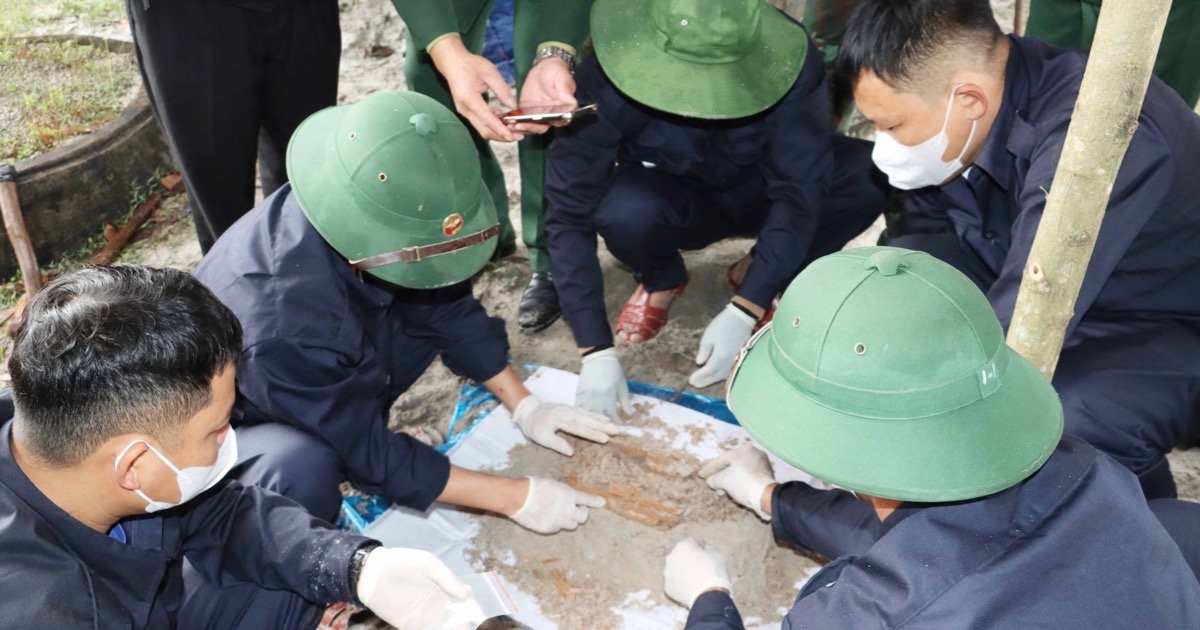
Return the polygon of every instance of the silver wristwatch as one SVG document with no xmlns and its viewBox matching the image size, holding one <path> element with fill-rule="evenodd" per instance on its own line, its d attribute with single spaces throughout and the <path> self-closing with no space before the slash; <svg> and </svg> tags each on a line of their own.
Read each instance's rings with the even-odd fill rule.
<svg viewBox="0 0 1200 630">
<path fill-rule="evenodd" d="M 569 69 L 573 72 L 575 68 L 575 57 L 570 51 L 558 46 L 548 45 L 539 48 L 534 58 L 533 66 L 548 58 L 555 57 L 562 59 L 568 64 Z"/>
</svg>

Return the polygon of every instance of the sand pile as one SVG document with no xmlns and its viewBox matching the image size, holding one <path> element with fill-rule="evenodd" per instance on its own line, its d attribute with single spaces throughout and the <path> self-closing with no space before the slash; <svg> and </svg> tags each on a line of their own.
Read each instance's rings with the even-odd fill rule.
<svg viewBox="0 0 1200 630">
<path fill-rule="evenodd" d="M 775 544 L 769 524 L 710 489 L 694 474 L 703 463 L 694 456 L 670 446 L 682 432 L 697 445 L 710 430 L 700 426 L 686 431 L 670 427 L 641 407 L 627 423 L 643 436 L 621 436 L 606 446 L 575 440 L 576 454 L 568 459 L 536 445 L 522 445 L 509 452 L 510 464 L 501 473 L 511 475 L 536 474 L 564 480 L 579 488 L 606 496 L 607 508 L 592 511 L 590 521 L 577 531 L 547 537 L 527 531 L 505 519 L 483 519 L 469 559 L 499 573 L 538 600 L 543 614 L 564 628 L 620 628 L 631 610 L 649 611 L 662 608 L 681 617 L 684 609 L 673 607 L 662 591 L 664 558 L 675 543 L 689 536 L 706 541 L 725 555 L 734 581 L 734 597 L 747 622 L 777 623 L 796 595 L 797 585 L 820 566 L 815 560 Z"/>
</svg>

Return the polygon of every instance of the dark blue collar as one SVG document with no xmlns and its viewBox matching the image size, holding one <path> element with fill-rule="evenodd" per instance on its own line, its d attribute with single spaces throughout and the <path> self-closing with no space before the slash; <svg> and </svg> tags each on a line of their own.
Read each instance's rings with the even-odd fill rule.
<svg viewBox="0 0 1200 630">
<path fill-rule="evenodd" d="M 1009 56 L 1006 64 L 1004 92 L 998 113 L 979 155 L 972 164 L 984 172 L 1001 188 L 1007 191 L 1015 176 L 1014 158 L 1028 159 L 1039 141 L 1034 128 L 1024 119 L 1033 85 L 1040 73 L 1041 63 L 1029 43 L 1019 37 L 1008 36 L 1010 45 Z"/>
</svg>

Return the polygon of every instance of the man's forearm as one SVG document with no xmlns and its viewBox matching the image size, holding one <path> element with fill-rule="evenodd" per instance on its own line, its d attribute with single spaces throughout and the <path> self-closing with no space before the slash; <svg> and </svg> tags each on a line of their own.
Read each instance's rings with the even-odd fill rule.
<svg viewBox="0 0 1200 630">
<path fill-rule="evenodd" d="M 524 503 L 529 491 L 529 480 L 524 478 L 518 479 L 499 477 L 469 470 L 452 465 L 448 482 L 438 501 L 454 505 L 488 511 L 509 517 L 519 511 Z"/>
<path fill-rule="evenodd" d="M 514 369 L 509 364 L 500 373 L 483 383 L 486 388 L 499 399 L 502 404 L 511 412 L 515 411 L 520 402 L 531 394 L 516 374 Z"/>
</svg>

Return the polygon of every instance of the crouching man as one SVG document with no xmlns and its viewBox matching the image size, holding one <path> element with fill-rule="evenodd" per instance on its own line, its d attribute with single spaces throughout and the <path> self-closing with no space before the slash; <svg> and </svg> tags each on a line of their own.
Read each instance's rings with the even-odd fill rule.
<svg viewBox="0 0 1200 630">
<path fill-rule="evenodd" d="M 863 248 L 826 256 L 801 273 L 782 298 L 773 324 L 751 342 L 731 375 L 728 404 L 754 440 L 789 463 L 845 490 L 818 490 L 799 482 L 775 484 L 766 455 L 748 444 L 729 452 L 700 471 L 710 484 L 773 523 L 776 538 L 834 559 L 807 582 L 783 624 L 788 628 L 1025 628 L 1186 628 L 1200 625 L 1200 586 L 1174 541 L 1148 507 L 1135 475 L 1079 438 L 1063 436 L 1063 409 L 1054 390 L 1039 371 L 1005 344 L 1002 329 L 985 296 L 960 272 L 926 254 L 895 248 Z M 688 629 L 741 627 L 720 553 L 687 539 L 668 556 L 665 572 L 667 595 L 691 607 Z"/>
<path fill-rule="evenodd" d="M 240 480 L 290 496 L 320 518 L 335 519 L 341 504 L 340 482 L 347 480 L 360 490 L 424 511 L 435 500 L 505 515 L 540 534 L 576 528 L 603 500 L 553 480 L 498 477 L 451 466 L 447 458 L 421 442 L 388 428 L 390 405 L 439 357 L 451 371 L 484 384 L 513 414 L 514 420 L 531 440 L 569 456 L 574 451 L 559 431 L 602 443 L 621 430 L 602 416 L 538 399 L 527 390 L 508 363 L 508 343 L 502 320 L 490 317 L 472 293 L 469 279 L 486 264 L 496 246 L 499 225 L 495 208 L 480 175 L 479 162 L 467 130 L 453 113 L 429 97 L 409 92 L 383 92 L 354 104 L 325 109 L 303 122 L 289 144 L 287 159 L 290 181 L 226 232 L 196 269 L 196 276 L 236 313 L 247 333 L 240 361 L 235 423 L 246 438 Z"/>
<path fill-rule="evenodd" d="M 872 224 L 886 206 L 887 193 L 882 174 L 869 163 L 870 143 L 833 134 L 824 65 L 803 27 L 762 0 L 596 0 L 590 17 L 596 55 L 579 64 L 577 100 L 598 103 L 598 113 L 559 131 L 551 147 L 546 168 L 547 231 L 554 282 L 582 359 L 577 395 L 579 406 L 614 417 L 629 400 L 624 374 L 614 347 L 647 342 L 665 326 L 673 301 L 684 292 L 689 277 L 680 251 L 702 248 L 730 237 L 757 235 L 752 252 L 726 274 L 735 293 L 705 328 L 689 383 L 697 388 L 723 382 L 738 352 L 758 323 L 767 319 L 774 300 L 801 268 L 816 257 L 838 250 Z M 623 307 L 614 331 L 607 321 L 604 284 L 597 252 L 598 236 L 616 258 L 631 268 L 639 286 Z"/>
<path fill-rule="evenodd" d="M 30 301 L 10 358 L 16 414 L 6 413 L 0 431 L 0 625 L 7 628 L 312 628 L 328 603 L 362 602 L 395 626 L 415 628 L 435 623 L 446 599 L 465 596 L 468 590 L 434 557 L 424 551 L 380 548 L 377 542 L 335 530 L 288 499 L 259 488 L 222 480 L 238 458 L 237 436 L 229 424 L 242 331 L 236 317 L 204 287 L 184 272 L 123 265 L 85 269 L 57 279 Z"/>
</svg>

